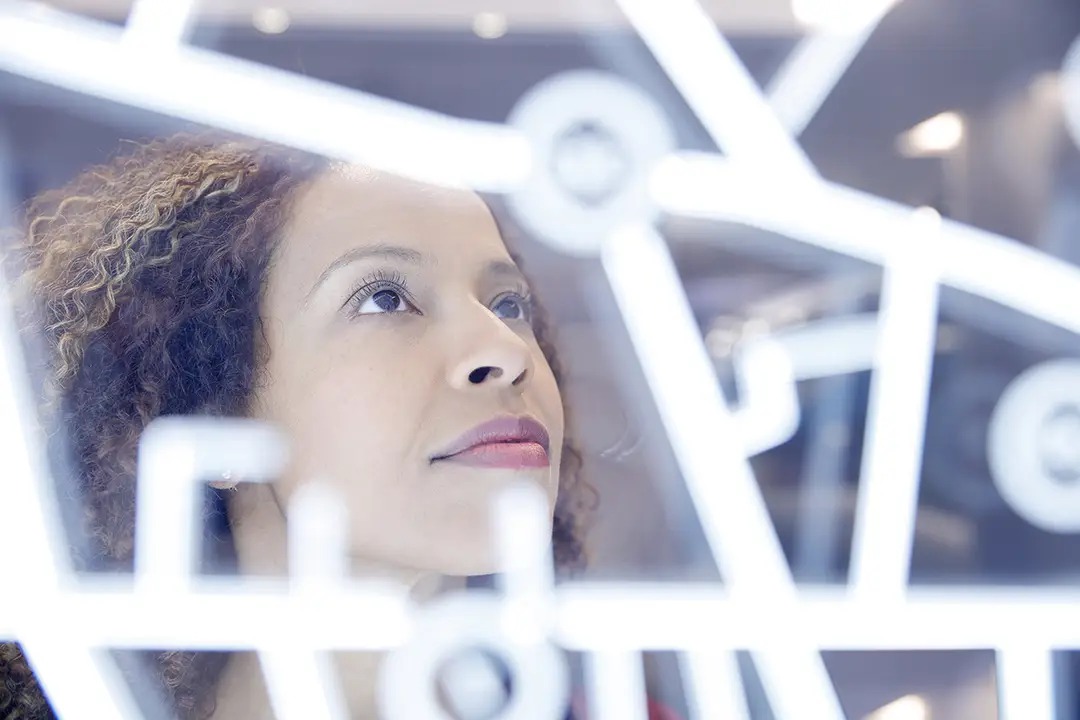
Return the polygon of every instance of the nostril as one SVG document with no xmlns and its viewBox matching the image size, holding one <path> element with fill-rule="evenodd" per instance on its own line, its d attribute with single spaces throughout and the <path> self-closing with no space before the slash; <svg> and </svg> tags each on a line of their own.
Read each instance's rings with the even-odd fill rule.
<svg viewBox="0 0 1080 720">
<path fill-rule="evenodd" d="M 497 368 L 490 366 L 486 366 L 484 367 L 476 368 L 467 376 L 471 384 L 482 384 L 488 377 L 497 378 L 501 372 Z"/>
</svg>

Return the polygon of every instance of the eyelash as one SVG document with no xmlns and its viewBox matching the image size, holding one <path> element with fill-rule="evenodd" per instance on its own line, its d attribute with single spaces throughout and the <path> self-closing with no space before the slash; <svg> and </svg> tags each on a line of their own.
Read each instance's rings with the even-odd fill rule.
<svg viewBox="0 0 1080 720">
<path fill-rule="evenodd" d="M 415 306 L 407 286 L 407 278 L 397 271 L 389 271 L 381 269 L 364 278 L 357 289 L 353 291 L 343 307 L 348 307 L 351 313 L 355 314 L 371 296 L 383 290 L 392 290 L 398 292 L 403 300 L 410 305 Z"/>
</svg>

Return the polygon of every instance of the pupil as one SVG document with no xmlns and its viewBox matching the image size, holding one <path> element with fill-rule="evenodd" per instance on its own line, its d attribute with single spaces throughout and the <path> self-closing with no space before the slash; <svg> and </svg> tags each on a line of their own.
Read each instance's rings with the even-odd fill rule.
<svg viewBox="0 0 1080 720">
<path fill-rule="evenodd" d="M 396 309 L 400 301 L 397 293 L 391 290 L 383 290 L 374 294 L 372 298 L 376 305 L 383 311 L 392 311 Z"/>
</svg>

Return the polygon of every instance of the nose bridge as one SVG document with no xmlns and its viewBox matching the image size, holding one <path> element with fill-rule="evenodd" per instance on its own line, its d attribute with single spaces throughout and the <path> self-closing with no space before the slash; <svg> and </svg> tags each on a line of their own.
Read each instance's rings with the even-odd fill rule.
<svg viewBox="0 0 1080 720">
<path fill-rule="evenodd" d="M 480 302 L 473 300 L 464 304 L 458 311 L 459 316 L 451 325 L 450 335 L 455 349 L 448 364 L 449 380 L 451 385 L 460 389 L 481 386 L 524 386 L 531 369 L 531 354 L 527 343 L 506 323 Z"/>
</svg>

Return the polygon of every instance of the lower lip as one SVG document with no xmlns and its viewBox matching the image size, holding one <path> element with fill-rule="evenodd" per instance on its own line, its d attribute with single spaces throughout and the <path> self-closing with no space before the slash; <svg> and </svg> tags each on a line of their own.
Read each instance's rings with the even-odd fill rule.
<svg viewBox="0 0 1080 720">
<path fill-rule="evenodd" d="M 541 468 L 550 466 L 548 454 L 541 444 L 533 442 L 523 442 L 519 443 L 495 443 L 478 445 L 456 454 L 442 459 L 476 467 L 516 469 Z"/>
</svg>

